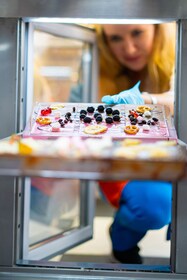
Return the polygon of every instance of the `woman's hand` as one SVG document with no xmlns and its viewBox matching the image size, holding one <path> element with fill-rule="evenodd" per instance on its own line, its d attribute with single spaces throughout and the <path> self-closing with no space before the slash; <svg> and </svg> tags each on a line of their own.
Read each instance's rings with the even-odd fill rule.
<svg viewBox="0 0 187 280">
<path fill-rule="evenodd" d="M 118 94 L 114 95 L 109 95 L 103 96 L 101 100 L 103 103 L 110 104 L 132 104 L 139 105 L 144 104 L 144 101 L 142 97 L 139 89 L 140 81 L 134 86 L 134 87 L 128 90 L 123 91 Z"/>
</svg>

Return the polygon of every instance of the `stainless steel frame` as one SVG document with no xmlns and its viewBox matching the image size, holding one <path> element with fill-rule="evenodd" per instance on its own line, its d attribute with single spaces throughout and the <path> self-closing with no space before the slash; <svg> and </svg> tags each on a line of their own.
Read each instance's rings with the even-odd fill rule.
<svg viewBox="0 0 187 280">
<path fill-rule="evenodd" d="M 71 26 L 61 24 L 53 23 L 48 24 L 42 23 L 30 23 L 28 27 L 28 42 L 27 63 L 29 66 L 27 70 L 27 112 L 27 120 L 31 115 L 33 106 L 31 106 L 32 102 L 33 87 L 33 80 L 32 82 L 33 74 L 33 32 L 35 29 L 40 31 L 49 33 L 57 36 L 70 38 L 80 40 L 86 43 L 91 44 L 91 51 L 89 48 L 84 51 L 84 55 L 82 64 L 83 72 L 83 78 L 84 82 L 82 92 L 83 90 L 83 100 L 86 102 L 95 101 L 97 96 L 96 97 L 95 89 L 97 86 L 97 54 L 96 37 L 93 31 L 73 25 Z M 92 72 L 92 81 L 89 80 L 90 75 Z"/>
<path fill-rule="evenodd" d="M 54 23 L 47 24 L 37 23 L 30 23 L 28 27 L 28 37 L 27 64 L 29 65 L 27 73 L 27 107 L 26 105 L 27 120 L 31 115 L 33 107 L 32 100 L 33 90 L 32 86 L 33 82 L 33 32 L 37 30 L 60 37 L 79 40 L 91 45 L 84 51 L 82 64 L 83 74 L 83 95 L 82 99 L 87 102 L 91 101 L 91 97 L 94 96 L 95 87 L 97 86 L 96 82 L 97 76 L 96 60 L 97 50 L 95 33 L 91 30 L 75 25 L 66 25 Z M 80 183 L 80 196 L 81 202 L 89 202 L 89 204 L 85 203 L 81 205 L 80 214 L 81 222 L 80 220 L 81 228 L 72 231 L 72 232 L 57 238 L 49 243 L 46 243 L 29 251 L 28 240 L 28 235 L 26 234 L 28 225 L 29 213 L 25 213 L 30 211 L 29 203 L 26 201 L 24 209 L 25 218 L 23 221 L 23 253 L 22 255 L 23 259 L 27 259 L 31 260 L 42 259 L 51 257 L 59 251 L 61 254 L 71 248 L 91 238 L 93 234 L 94 201 L 94 189 L 89 183 L 82 180 Z M 28 198 L 30 192 L 29 188 L 24 188 L 25 198 Z M 88 55 L 90 56 L 90 60 L 85 59 L 83 58 Z M 67 179 L 72 177 L 67 175 Z M 93 77 L 92 81 L 89 80 Z M 76 179 L 79 177 L 73 177 Z"/>
<path fill-rule="evenodd" d="M 96 20 L 103 19 L 114 19 L 119 20 L 123 19 L 135 21 L 137 19 L 147 19 L 168 21 L 182 19 L 186 19 L 187 11 L 186 0 L 180 0 L 177 1 L 173 0 L 154 0 L 150 1 L 146 0 L 119 0 L 115 1 L 111 0 L 96 0 L 92 1 L 82 0 L 34 0 L 1 0 L 1 4 L 0 17 L 9 17 L 24 18 L 29 21 L 34 18 L 54 18 L 64 21 L 71 18 L 75 20 L 80 19 L 92 19 Z"/>
<path fill-rule="evenodd" d="M 187 142 L 186 117 L 187 100 L 186 96 L 187 50 L 187 40 L 186 36 L 187 22 L 187 2 L 184 0 L 154 0 L 150 1 L 144 0 L 118 0 L 114 1 L 108 0 L 94 0 L 96 1 L 76 0 L 0 0 L 1 7 L 0 14 L 1 48 L 4 44 L 4 52 L 0 52 L 1 65 L 0 70 L 1 91 L 0 95 L 3 100 L 3 107 L 0 111 L 1 120 L 8 114 L 12 116 L 10 120 L 6 119 L 7 124 L 5 130 L 1 132 L 1 137 L 5 137 L 21 129 L 18 124 L 20 123 L 19 110 L 20 104 L 24 104 L 22 93 L 24 86 L 19 73 L 24 73 L 26 64 L 21 62 L 24 55 L 21 40 L 24 27 L 23 21 L 29 22 L 38 18 L 42 21 L 48 20 L 62 22 L 74 22 L 78 20 L 87 21 L 90 19 L 93 21 L 100 21 L 104 18 L 107 22 L 114 18 L 118 22 L 133 22 L 136 20 L 142 20 L 146 21 L 153 20 L 158 22 L 175 20 L 178 25 L 177 54 L 176 83 L 176 99 L 175 122 L 179 137 L 185 142 Z M 130 272 L 119 271 L 113 272 L 110 267 L 105 267 L 106 271 L 86 268 L 78 271 L 68 270 L 46 269 L 46 272 L 54 274 L 62 273 L 64 280 L 68 274 L 78 279 L 89 278 L 90 273 L 96 279 L 106 278 L 111 279 L 121 278 L 126 279 L 133 278 L 146 279 L 144 278 L 159 279 L 186 279 L 187 275 L 186 259 L 187 257 L 187 244 L 186 240 L 187 232 L 187 221 L 186 217 L 187 209 L 186 199 L 187 195 L 186 185 L 186 181 L 178 182 L 178 184 L 174 190 L 173 213 L 174 217 L 173 221 L 172 254 L 172 273 L 160 273 Z M 0 240 L 2 241 L 0 247 L 0 259 L 1 269 L 0 278 L 4 278 L 7 276 L 6 272 L 26 272 L 28 269 L 20 268 L 13 268 L 17 257 L 15 253 L 16 249 L 16 238 L 14 238 L 18 225 L 14 222 L 17 221 L 15 191 L 21 195 L 19 191 L 14 189 L 14 179 L 1 177 L 1 192 L 5 193 L 5 197 L 11 203 L 11 207 L 7 208 L 7 202 L 2 198 L 0 198 L 3 211 L 0 211 Z M 31 272 L 36 271 L 40 273 L 40 269 L 33 268 L 28 271 Z M 17 277 L 23 278 L 24 274 L 18 274 Z M 32 275 L 27 273 L 27 280 Z M 7 68 L 4 72 L 4 64 Z M 8 253 L 2 254 L 3 250 Z M 35 277 L 40 277 L 39 273 Z M 8 41 L 8 49 L 6 44 Z"/>
</svg>

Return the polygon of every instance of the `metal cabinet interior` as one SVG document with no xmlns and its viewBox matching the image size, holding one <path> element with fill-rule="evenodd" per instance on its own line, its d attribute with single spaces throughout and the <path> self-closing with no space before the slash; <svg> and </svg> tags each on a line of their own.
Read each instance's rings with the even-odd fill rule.
<svg viewBox="0 0 187 280">
<path fill-rule="evenodd" d="M 0 58 L 3 62 L 0 66 L 0 79 L 1 89 L 0 96 L 3 104 L 0 114 L 1 120 L 4 120 L 3 129 L 0 133 L 2 138 L 19 131 L 24 128 L 24 97 L 25 57 L 25 53 L 26 47 L 25 42 L 24 31 L 28 21 L 38 18 L 46 18 L 53 21 L 54 19 L 66 22 L 71 22 L 76 21 L 78 17 L 84 21 L 90 18 L 94 21 L 102 19 L 110 20 L 115 19 L 118 21 L 125 19 L 132 23 L 135 19 L 144 20 L 166 21 L 175 20 L 178 25 L 177 53 L 176 83 L 175 123 L 179 138 L 187 143 L 187 134 L 185 118 L 185 108 L 187 108 L 187 102 L 186 93 L 187 81 L 185 78 L 187 70 L 187 31 L 187 4 L 185 0 L 173 1 L 175 0 L 167 1 L 160 0 L 150 1 L 142 0 L 140 6 L 140 1 L 121 0 L 115 1 L 94 1 L 90 2 L 83 0 L 78 1 L 68 0 L 61 1 L 59 0 L 54 1 L 50 0 L 46 1 L 39 0 L 26 2 L 22 0 L 13 1 L 9 0 L 2 0 L 0 12 L 0 26 L 1 36 L 0 41 L 1 45 Z M 187 272 L 186 264 L 187 254 L 187 243 L 184 241 L 187 233 L 187 220 L 185 219 L 187 210 L 185 199 L 187 195 L 186 190 L 186 182 L 179 182 L 174 190 L 173 215 L 173 227 L 174 237 L 172 241 L 172 269 L 174 273 L 170 274 L 154 273 L 147 274 L 142 272 L 127 273 L 117 272 L 111 274 L 102 272 L 99 274 L 108 277 L 111 275 L 118 277 L 139 277 L 139 279 L 146 277 L 154 279 L 167 279 L 171 278 L 180 279 L 185 279 Z M 0 233 L 0 240 L 2 240 L 0 247 L 1 272 L 16 271 L 15 263 L 19 255 L 19 250 L 16 241 L 19 236 L 16 229 L 20 227 L 17 221 L 19 212 L 15 212 L 17 204 L 15 197 L 20 191 L 14 189 L 14 181 L 3 177 L 1 181 L 1 189 L 11 206 L 6 208 L 4 202 L 2 204 L 3 211 L 0 212 L 0 227 L 4 229 Z M 81 279 L 88 276 L 87 270 L 80 272 L 72 272 L 72 275 L 82 275 Z M 94 269 L 91 274 L 97 277 L 99 273 L 98 268 L 96 273 Z M 17 268 L 19 272 L 25 269 Z M 60 271 L 61 275 L 67 273 Z M 51 271 L 55 274 L 55 268 Z M 5 277 L 2 273 L 0 277 Z M 30 272 L 34 271 L 30 268 Z"/>
</svg>

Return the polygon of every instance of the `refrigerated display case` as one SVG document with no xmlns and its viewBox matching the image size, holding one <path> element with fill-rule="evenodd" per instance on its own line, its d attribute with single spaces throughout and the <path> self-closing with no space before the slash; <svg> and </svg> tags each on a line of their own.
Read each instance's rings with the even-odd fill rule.
<svg viewBox="0 0 187 280">
<path fill-rule="evenodd" d="M 141 6 L 139 1 L 94 1 L 94 2 L 66 0 L 62 1 L 43 1 L 39 0 L 26 2 L 19 0 L 15 1 L 2 1 L 0 13 L 0 28 L 1 32 L 0 45 L 1 73 L 0 77 L 2 106 L 0 112 L 3 128 L 0 132 L 1 139 L 12 134 L 22 132 L 26 124 L 28 109 L 31 105 L 33 98 L 29 92 L 32 88 L 32 84 L 28 78 L 33 76 L 32 56 L 28 56 L 30 47 L 32 51 L 32 36 L 34 28 L 51 36 L 64 36 L 59 34 L 57 25 L 53 22 L 63 23 L 88 22 L 98 22 L 115 20 L 117 22 L 132 22 L 136 20 L 149 22 L 176 21 L 178 29 L 177 38 L 175 94 L 175 126 L 180 140 L 187 143 L 187 133 L 185 127 L 185 109 L 187 104 L 186 91 L 187 84 L 185 77 L 187 68 L 186 37 L 187 25 L 186 21 L 187 13 L 187 6 L 185 1 L 141 1 Z M 19 173 L 19 168 L 15 169 L 14 177 L 8 176 L 6 172 L 0 178 L 1 193 L 0 200 L 0 224 L 1 228 L 0 237 L 0 278 L 15 276 L 30 278 L 33 272 L 37 278 L 46 272 L 45 277 L 53 276 L 66 278 L 70 277 L 74 278 L 78 277 L 82 279 L 91 277 L 97 279 L 114 277 L 125 278 L 185 279 L 187 272 L 186 268 L 187 246 L 185 240 L 187 232 L 187 225 L 185 217 L 187 192 L 185 176 L 185 159 L 182 164 L 182 172 L 184 176 L 174 178 L 173 199 L 172 243 L 171 250 L 171 266 L 167 269 L 159 268 L 155 274 L 152 267 L 148 268 L 136 266 L 130 268 L 125 265 L 114 265 L 82 264 L 53 264 L 36 260 L 37 256 L 46 260 L 48 251 L 51 256 L 63 249 L 64 243 L 63 239 L 58 239 L 51 243 L 45 244 L 46 246 L 33 249 L 33 254 L 28 252 L 28 238 L 27 223 L 29 215 L 24 205 L 29 199 L 29 184 L 24 186 L 26 180 L 20 179 L 18 175 L 24 176 L 28 173 Z M 96 75 L 85 84 L 85 101 L 90 101 L 87 93 L 94 90 Z M 90 225 L 90 220 L 83 215 L 84 225 Z M 44 75 L 54 69 L 54 65 L 47 73 L 45 66 L 40 73 Z M 73 246 L 71 235 L 65 245 Z M 77 231 L 73 238 L 77 239 L 81 236 L 81 231 Z M 94 46 L 94 40 L 89 39 L 86 44 Z M 90 57 L 89 47 L 84 48 L 87 53 L 86 58 Z M 51 29 L 47 27 L 46 21 L 52 21 Z M 83 185 L 83 193 L 88 191 L 89 187 Z M 90 206 L 87 198 L 85 207 Z M 67 68 L 63 68 L 67 73 L 71 73 Z M 89 58 L 84 67 L 88 67 Z M 91 91 L 87 91 L 90 86 Z M 82 175 L 80 179 L 85 179 Z M 25 276 L 24 273 L 30 273 Z M 88 73 L 87 69 L 84 73 Z"/>
</svg>

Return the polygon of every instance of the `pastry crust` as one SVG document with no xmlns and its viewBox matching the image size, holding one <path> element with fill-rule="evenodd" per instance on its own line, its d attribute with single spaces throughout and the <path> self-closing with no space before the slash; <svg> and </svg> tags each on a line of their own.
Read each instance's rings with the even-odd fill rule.
<svg viewBox="0 0 187 280">
<path fill-rule="evenodd" d="M 140 113 L 144 113 L 146 111 L 150 111 L 153 109 L 146 105 L 141 105 L 137 107 L 136 110 L 136 111 Z"/>
<path fill-rule="evenodd" d="M 38 117 L 36 120 L 36 122 L 40 124 L 41 125 L 47 125 L 51 124 L 51 119 L 46 117 Z"/>
<path fill-rule="evenodd" d="M 125 133 L 130 134 L 136 134 L 139 130 L 139 128 L 135 125 L 127 125 L 126 127 L 125 125 L 124 131 Z"/>
<path fill-rule="evenodd" d="M 54 104 L 50 105 L 50 109 L 53 110 L 57 110 L 61 108 L 64 108 L 65 106 L 66 105 L 60 103 L 58 104 Z"/>
<path fill-rule="evenodd" d="M 93 135 L 102 133 L 107 131 L 107 127 L 102 125 L 90 125 L 86 127 L 85 126 L 84 133 L 88 134 L 92 134 Z"/>
</svg>

